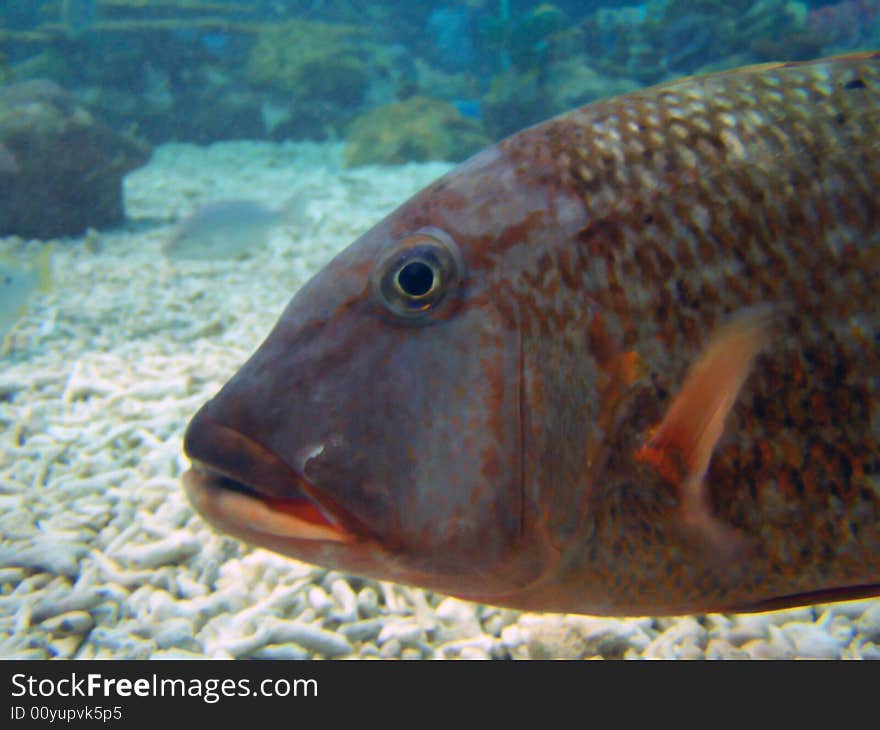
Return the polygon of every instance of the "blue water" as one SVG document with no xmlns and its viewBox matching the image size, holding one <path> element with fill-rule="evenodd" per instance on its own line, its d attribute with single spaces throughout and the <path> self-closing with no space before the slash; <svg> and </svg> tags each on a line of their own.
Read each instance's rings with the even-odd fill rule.
<svg viewBox="0 0 880 730">
<path fill-rule="evenodd" d="M 590 67 L 607 80 L 609 94 L 624 79 L 640 86 L 678 76 L 753 62 L 796 60 L 880 45 L 880 0 L 793 3 L 753 2 L 722 3 L 657 0 L 642 3 L 593 0 L 546 3 L 505 0 L 478 2 L 314 2 L 307 0 L 241 0 L 193 9 L 164 2 L 135 7 L 98 0 L 21 0 L 0 3 L 0 81 L 49 78 L 80 95 L 95 112 L 117 129 L 135 129 L 152 144 L 172 140 L 205 143 L 230 139 L 322 139 L 344 137 L 353 120 L 374 108 L 420 94 L 454 103 L 463 116 L 481 124 L 488 137 L 497 138 L 513 130 L 492 120 L 491 105 L 523 104 L 524 109 L 512 119 L 532 121 L 563 111 L 561 98 L 580 98 L 571 65 Z M 330 23 L 330 33 L 346 26 L 351 34 L 329 42 L 302 23 Z M 281 126 L 265 118 L 264 107 L 290 107 L 289 120 Z M 305 52 L 298 60 L 289 51 L 311 40 L 328 45 L 328 53 Z M 536 84 L 536 92 L 517 99 L 517 81 Z M 155 83 L 159 77 L 171 103 L 156 104 Z M 601 84 L 590 95 L 602 96 Z"/>
</svg>

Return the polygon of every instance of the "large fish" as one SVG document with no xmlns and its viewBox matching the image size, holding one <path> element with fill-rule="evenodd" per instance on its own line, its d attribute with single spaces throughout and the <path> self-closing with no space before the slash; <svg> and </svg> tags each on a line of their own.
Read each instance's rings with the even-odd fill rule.
<svg viewBox="0 0 880 730">
<path fill-rule="evenodd" d="M 880 52 L 802 63 L 755 67 L 680 81 L 589 105 L 530 128 L 488 148 L 421 192 L 352 244 L 297 293 L 266 340 L 227 385 L 195 415 L 184 438 L 193 465 L 184 480 L 190 500 L 210 523 L 242 539 L 310 562 L 521 609 L 627 615 L 763 609 L 880 594 Z"/>
</svg>

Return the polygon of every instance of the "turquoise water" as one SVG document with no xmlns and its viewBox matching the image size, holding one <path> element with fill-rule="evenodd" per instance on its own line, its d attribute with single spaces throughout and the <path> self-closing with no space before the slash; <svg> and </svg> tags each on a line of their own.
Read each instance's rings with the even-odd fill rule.
<svg viewBox="0 0 880 730">
<path fill-rule="evenodd" d="M 878 0 L 809 1 L 739 0 L 732 2 L 666 0 L 632 3 L 597 0 L 545 3 L 508 1 L 432 2 L 313 2 L 288 0 L 223 2 L 162 1 L 134 3 L 123 0 L 26 0 L 0 5 L 0 81 L 48 78 L 75 92 L 101 117 L 118 129 L 132 128 L 153 144 L 169 141 L 204 143 L 233 139 L 313 140 L 344 138 L 349 124 L 372 109 L 417 95 L 453 103 L 492 140 L 575 105 L 633 86 L 659 82 L 671 77 L 757 62 L 799 60 L 880 45 Z M 428 157 L 449 151 L 413 149 L 411 156 Z"/>
</svg>

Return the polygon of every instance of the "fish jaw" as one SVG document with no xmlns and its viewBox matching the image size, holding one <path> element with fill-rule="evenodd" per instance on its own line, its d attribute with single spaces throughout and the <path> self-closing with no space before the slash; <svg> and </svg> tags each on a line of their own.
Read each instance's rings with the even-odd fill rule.
<svg viewBox="0 0 880 730">
<path fill-rule="evenodd" d="M 412 564 L 405 554 L 391 548 L 312 482 L 267 449 L 236 430 L 214 423 L 205 412 L 211 402 L 191 420 L 184 441 L 184 449 L 193 464 L 182 476 L 183 489 L 194 510 L 213 528 L 252 545 L 300 560 L 382 580 L 389 580 L 430 588 L 471 600 L 480 600 L 515 606 L 517 591 L 508 597 L 506 586 L 497 586 L 487 575 L 480 579 L 477 586 L 463 588 L 458 574 L 441 574 Z M 302 464 L 320 455 L 321 447 L 311 446 L 301 452 Z"/>
<path fill-rule="evenodd" d="M 387 574 L 391 562 L 381 547 L 372 539 L 358 535 L 334 523 L 325 511 L 320 511 L 306 500 L 284 500 L 241 491 L 230 481 L 195 464 L 183 476 L 183 489 L 192 506 L 207 523 L 221 534 L 229 535 L 250 545 L 317 565 L 335 566 L 365 575 L 376 575 L 375 566 L 380 563 L 386 566 L 381 575 Z M 404 571 L 396 579 L 420 581 Z"/>
<path fill-rule="evenodd" d="M 216 424 L 204 412 L 196 415 L 189 427 L 184 442 L 185 451 L 194 465 L 183 475 L 185 493 L 195 509 L 216 528 L 258 545 L 269 543 L 274 550 L 278 542 L 315 540 L 349 544 L 358 540 L 358 529 L 352 518 L 344 516 L 341 509 L 324 498 L 316 487 L 269 450 L 235 430 Z"/>
<path fill-rule="evenodd" d="M 290 500 L 288 509 L 278 509 L 277 500 L 272 500 L 250 493 L 241 492 L 224 485 L 224 479 L 198 467 L 193 467 L 184 474 L 183 481 L 185 492 L 194 508 L 216 529 L 233 534 L 240 539 L 256 544 L 278 540 L 325 540 L 343 543 L 355 541 L 354 536 L 326 520 L 314 521 L 314 512 L 301 500 Z"/>
</svg>

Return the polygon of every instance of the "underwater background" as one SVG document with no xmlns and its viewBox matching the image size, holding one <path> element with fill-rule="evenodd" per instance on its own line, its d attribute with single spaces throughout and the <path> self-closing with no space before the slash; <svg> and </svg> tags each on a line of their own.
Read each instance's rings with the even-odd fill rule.
<svg viewBox="0 0 880 730">
<path fill-rule="evenodd" d="M 218 535 L 193 513 L 181 490 L 183 429 L 196 410 L 230 377 L 268 332 L 292 294 L 336 253 L 414 193 L 476 151 L 528 125 L 582 104 L 673 78 L 761 62 L 801 60 L 880 46 L 880 0 L 655 0 L 639 3 L 606 0 L 423 2 L 368 0 L 0 0 L 0 658 L 318 657 L 455 658 L 880 658 L 880 600 L 868 600 L 760 614 L 617 619 L 527 613 L 480 605 L 299 563 Z"/>
</svg>

